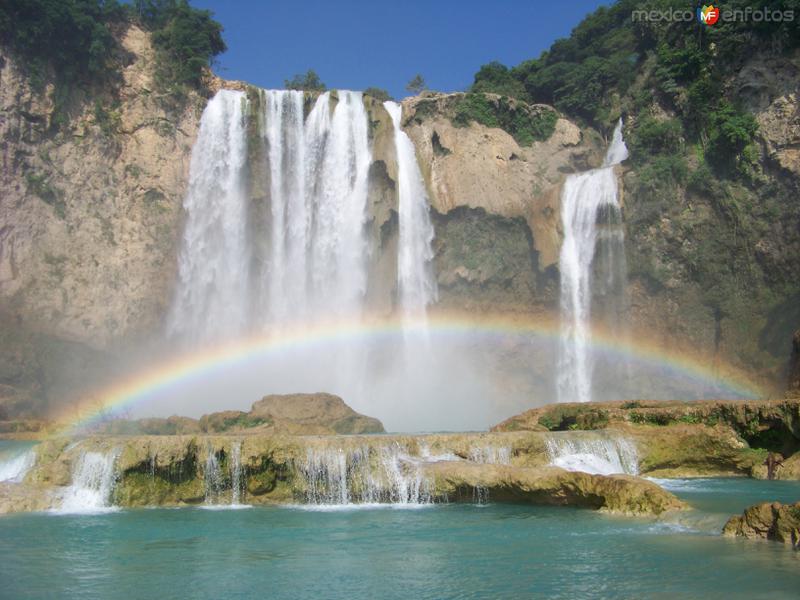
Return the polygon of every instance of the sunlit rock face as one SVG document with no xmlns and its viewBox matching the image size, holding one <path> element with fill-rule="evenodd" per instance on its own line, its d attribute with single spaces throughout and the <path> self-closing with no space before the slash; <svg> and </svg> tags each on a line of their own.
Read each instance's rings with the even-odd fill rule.
<svg viewBox="0 0 800 600">
<path fill-rule="evenodd" d="M 797 533 L 800 529 L 800 502 L 793 505 L 776 502 L 772 503 L 764 503 L 747 508 L 741 516 L 732 516 L 724 526 L 723 534 L 727 536 L 755 539 L 765 539 L 780 542 L 795 550 L 800 549 L 800 538 Z"/>
</svg>

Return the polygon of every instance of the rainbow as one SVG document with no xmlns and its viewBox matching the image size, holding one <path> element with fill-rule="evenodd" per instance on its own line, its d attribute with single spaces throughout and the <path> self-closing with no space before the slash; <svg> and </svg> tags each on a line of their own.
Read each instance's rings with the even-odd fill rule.
<svg viewBox="0 0 800 600">
<path fill-rule="evenodd" d="M 60 433 L 88 427 L 111 412 L 133 407 L 150 395 L 174 385 L 253 358 L 267 358 L 289 351 L 332 344 L 354 344 L 385 340 L 392 341 L 405 334 L 428 332 L 432 339 L 442 336 L 494 336 L 498 338 L 519 337 L 556 341 L 559 335 L 558 322 L 550 318 L 514 314 L 480 316 L 454 312 L 436 312 L 426 319 L 402 322 L 399 318 L 362 318 L 356 321 L 323 322 L 291 329 L 276 334 L 256 336 L 218 345 L 175 357 L 135 373 L 107 387 L 86 396 L 57 419 Z M 707 359 L 686 350 L 665 349 L 642 335 L 631 335 L 626 342 L 598 329 L 592 331 L 592 345 L 594 349 L 667 370 L 677 377 L 686 377 L 717 386 L 732 396 L 754 398 L 764 396 L 763 390 L 745 374 L 727 365 L 709 364 Z"/>
</svg>

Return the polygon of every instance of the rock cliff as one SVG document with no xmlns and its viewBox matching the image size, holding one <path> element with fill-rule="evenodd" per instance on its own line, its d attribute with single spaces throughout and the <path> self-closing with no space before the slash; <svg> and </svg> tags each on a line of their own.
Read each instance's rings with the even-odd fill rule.
<svg viewBox="0 0 800 600">
<path fill-rule="evenodd" d="M 154 52 L 147 33 L 132 25 L 120 35 L 127 56 L 116 91 L 75 91 L 67 104 L 55 102 L 52 87 L 36 89 L 10 51 L 0 50 L 0 151 L 4 168 L 0 182 L 0 419 L 42 415 L 100 377 L 113 378 L 115 366 L 128 362 L 126 351 L 159 334 L 173 291 L 189 158 L 207 96 L 222 87 L 245 90 L 254 108 L 259 94 L 249 85 L 211 78 L 204 93 L 193 92 L 179 104 L 158 93 L 154 84 Z M 439 310 L 512 313 L 554 319 L 557 315 L 561 185 L 568 174 L 599 165 L 605 144 L 600 134 L 543 105 L 526 105 L 489 94 L 484 98 L 490 125 L 463 118 L 465 95 L 428 93 L 403 101 L 404 127 L 413 142 L 431 200 L 436 272 L 440 295 Z M 624 202 L 633 332 L 677 352 L 686 351 L 723 370 L 727 362 L 775 387 L 785 382 L 788 335 L 800 321 L 790 273 L 798 252 L 791 219 L 773 222 L 765 217 L 735 225 L 737 231 L 760 232 L 752 245 L 755 280 L 736 284 L 744 270 L 727 271 L 724 247 L 710 246 L 721 208 L 711 192 L 681 186 L 666 204 L 655 202 L 642 186 L 647 176 L 633 161 L 619 170 Z M 764 185 L 784 198 L 797 186 L 797 58 L 781 59 L 778 65 L 756 55 L 741 70 L 735 84 L 747 93 L 760 127 Z M 390 118 L 379 101 L 366 96 L 373 160 L 370 170 L 368 305 L 382 314 L 393 310 L 396 295 L 397 173 Z M 491 359 L 509 382 L 511 371 L 542 364 L 519 348 Z M 510 111 L 541 128 L 522 134 L 503 121 Z M 742 201 L 768 210 L 766 195 L 741 188 Z M 249 189 L 252 202 L 264 201 L 266 191 Z"/>
</svg>

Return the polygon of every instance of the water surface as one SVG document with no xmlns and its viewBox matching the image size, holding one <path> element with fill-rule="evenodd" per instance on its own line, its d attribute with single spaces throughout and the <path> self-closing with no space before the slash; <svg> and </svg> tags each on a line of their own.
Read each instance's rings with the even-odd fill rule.
<svg viewBox="0 0 800 600">
<path fill-rule="evenodd" d="M 577 598 L 797 598 L 800 587 L 800 555 L 777 544 L 723 538 L 717 534 L 726 517 L 759 500 L 800 500 L 800 483 L 702 479 L 670 481 L 671 489 L 700 509 L 669 522 L 615 517 L 583 510 L 512 505 L 444 505 L 412 509 L 381 507 L 325 511 L 286 507 L 252 508 L 248 510 L 152 509 L 93 515 L 30 514 L 0 517 L 0 598 L 134 598 L 507 598 L 528 597 Z"/>
</svg>

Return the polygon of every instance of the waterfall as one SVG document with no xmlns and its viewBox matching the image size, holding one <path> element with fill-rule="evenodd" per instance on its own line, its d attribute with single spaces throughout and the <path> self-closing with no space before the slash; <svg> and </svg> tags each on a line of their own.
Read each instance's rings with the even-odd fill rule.
<svg viewBox="0 0 800 600">
<path fill-rule="evenodd" d="M 208 505 L 215 505 L 219 504 L 219 498 L 225 486 L 225 480 L 219 463 L 219 459 L 213 448 L 209 446 L 204 467 L 204 486 L 205 490 L 204 503 Z"/>
<path fill-rule="evenodd" d="M 5 482 L 18 483 L 22 482 L 30 469 L 35 465 L 36 459 L 36 453 L 31 448 L 23 451 L 13 454 L 9 457 L 3 459 L 0 463 L 0 482 Z"/>
<path fill-rule="evenodd" d="M 366 241 L 364 235 L 366 216 L 368 170 L 371 162 L 366 112 L 360 92 L 338 91 L 335 99 L 328 91 L 317 98 L 308 116 L 304 120 L 304 93 L 298 91 L 266 90 L 262 92 L 264 109 L 262 134 L 267 148 L 270 211 L 267 233 L 269 239 L 268 254 L 261 260 L 265 268 L 258 274 L 264 311 L 260 318 L 266 324 L 295 322 L 321 315 L 354 317 L 361 313 L 366 287 Z"/>
<path fill-rule="evenodd" d="M 592 314 L 592 295 L 598 291 L 593 280 L 593 268 L 601 268 L 598 287 L 607 292 L 611 288 L 625 287 L 624 261 L 613 259 L 624 254 L 616 175 L 613 167 L 629 156 L 622 137 L 622 123 L 621 118 L 616 127 L 602 167 L 586 172 L 569 176 L 565 181 L 561 199 L 561 214 L 564 236 L 559 258 L 561 335 L 559 352 L 557 389 L 559 402 L 587 402 L 592 400 L 593 359 L 590 344 L 590 326 Z M 593 266 L 598 240 L 602 240 L 606 249 L 605 260 Z M 605 233 L 599 225 L 610 225 Z"/>
<path fill-rule="evenodd" d="M 235 441 L 231 443 L 230 452 L 226 455 L 223 451 L 217 452 L 211 445 L 207 447 L 203 473 L 204 481 L 204 508 L 218 509 L 223 508 L 245 508 L 249 506 L 241 504 L 246 483 L 243 473 L 241 462 L 241 441 Z M 230 495 L 226 494 L 229 488 Z"/>
<path fill-rule="evenodd" d="M 73 466 L 72 483 L 62 494 L 62 503 L 58 512 L 65 513 L 99 512 L 110 508 L 113 490 L 116 483 L 115 465 L 117 453 L 84 452 Z"/>
<path fill-rule="evenodd" d="M 184 202 L 186 222 L 179 258 L 178 286 L 169 317 L 169 334 L 193 342 L 210 341 L 265 329 L 273 330 L 324 318 L 360 318 L 367 286 L 365 230 L 369 167 L 371 163 L 367 115 L 360 92 L 343 91 L 322 93 L 304 118 L 304 92 L 259 90 L 259 112 L 248 125 L 244 113 L 258 112 L 242 93 L 222 89 L 209 103 L 202 116 L 199 135 L 192 152 L 189 189 Z M 256 190 L 264 190 L 263 198 L 256 198 Z"/>
<path fill-rule="evenodd" d="M 241 442 L 237 441 L 232 444 L 231 453 L 230 476 L 231 474 L 231 506 L 240 506 L 242 497 L 244 481 L 242 477 L 241 456 Z"/>
<path fill-rule="evenodd" d="M 198 137 L 192 151 L 188 189 L 183 206 L 186 213 L 186 221 L 179 256 L 177 289 L 168 319 L 168 331 L 170 335 L 193 342 L 232 336 L 242 333 L 246 324 L 249 293 L 247 276 L 250 256 L 247 240 L 245 166 L 247 154 L 244 117 L 245 93 L 221 89 L 207 105 L 202 115 Z"/>
<path fill-rule="evenodd" d="M 572 471 L 581 471 L 589 473 L 606 475 L 618 473 L 630 474 L 634 475 L 638 474 L 638 455 L 635 445 L 625 438 L 616 436 L 611 437 L 600 434 L 569 432 L 560 434 L 550 434 L 546 441 L 546 445 L 551 464 Z"/>
<path fill-rule="evenodd" d="M 405 449 L 396 444 L 380 447 L 363 447 L 351 449 L 333 448 L 308 448 L 305 460 L 296 462 L 296 470 L 304 486 L 303 496 L 306 503 L 314 505 L 342 505 L 387 503 L 403 505 L 428 504 L 432 502 L 429 482 L 423 477 L 418 460 L 411 457 Z"/>
<path fill-rule="evenodd" d="M 469 449 L 469 460 L 473 462 L 485 464 L 500 464 L 507 465 L 511 463 L 511 449 L 508 447 L 486 446 L 476 446 Z"/>
<path fill-rule="evenodd" d="M 402 106 L 395 102 L 387 101 L 383 103 L 392 120 L 397 161 L 399 232 L 397 272 L 398 289 L 401 310 L 404 318 L 424 318 L 427 306 L 437 300 L 437 287 L 431 264 L 434 255 L 431 244 L 435 234 L 430 219 L 429 203 L 423 179 L 417 162 L 414 145 L 408 136 L 401 128 Z"/>
</svg>

